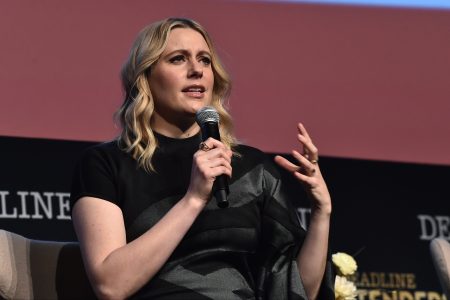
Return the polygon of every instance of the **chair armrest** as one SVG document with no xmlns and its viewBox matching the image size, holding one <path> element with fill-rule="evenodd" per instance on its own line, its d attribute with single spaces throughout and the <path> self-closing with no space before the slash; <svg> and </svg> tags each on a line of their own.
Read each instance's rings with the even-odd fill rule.
<svg viewBox="0 0 450 300">
<path fill-rule="evenodd" d="M 434 264 L 435 268 L 443 290 L 447 297 L 447 299 L 450 299 L 450 243 L 446 240 L 442 238 L 436 238 L 431 241 L 430 245 L 430 249 L 432 260 Z"/>
</svg>

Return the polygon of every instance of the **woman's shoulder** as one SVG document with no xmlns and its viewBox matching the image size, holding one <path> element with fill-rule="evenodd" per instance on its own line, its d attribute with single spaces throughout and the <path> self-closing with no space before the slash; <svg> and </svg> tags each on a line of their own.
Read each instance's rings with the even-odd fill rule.
<svg viewBox="0 0 450 300">
<path fill-rule="evenodd" d="M 266 154 L 261 150 L 255 147 L 249 145 L 243 144 L 238 144 L 235 146 L 236 152 L 243 154 L 249 154 L 263 156 Z"/>
<path fill-rule="evenodd" d="M 257 166 L 258 165 L 264 168 L 272 164 L 272 160 L 270 155 L 255 147 L 243 144 L 239 144 L 234 148 L 236 160 L 247 165 Z"/>
<path fill-rule="evenodd" d="M 83 150 L 81 154 L 80 159 L 81 163 L 93 163 L 98 164 L 98 163 L 110 165 L 120 165 L 124 163 L 133 163 L 134 160 L 132 159 L 131 155 L 121 148 L 117 140 L 113 140 L 104 142 L 91 145 Z"/>
<path fill-rule="evenodd" d="M 250 168 L 261 167 L 261 169 L 272 174 L 276 177 L 279 177 L 279 171 L 273 159 L 274 154 L 267 153 L 255 147 L 243 144 L 238 144 L 235 149 L 237 161 L 245 165 Z"/>
<path fill-rule="evenodd" d="M 125 152 L 120 148 L 119 144 L 117 140 L 112 140 L 110 141 L 109 141 L 98 143 L 91 145 L 84 149 L 82 156 L 94 156 L 98 155 L 107 156 L 114 156 L 121 155 Z"/>
</svg>

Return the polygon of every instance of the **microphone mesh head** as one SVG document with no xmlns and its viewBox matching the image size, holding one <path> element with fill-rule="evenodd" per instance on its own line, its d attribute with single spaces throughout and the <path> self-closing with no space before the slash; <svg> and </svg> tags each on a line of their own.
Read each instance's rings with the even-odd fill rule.
<svg viewBox="0 0 450 300">
<path fill-rule="evenodd" d="M 197 111 L 196 116 L 196 121 L 200 126 L 205 123 L 208 122 L 219 123 L 219 119 L 220 119 L 219 115 L 215 108 L 208 106 L 206 106 Z"/>
</svg>

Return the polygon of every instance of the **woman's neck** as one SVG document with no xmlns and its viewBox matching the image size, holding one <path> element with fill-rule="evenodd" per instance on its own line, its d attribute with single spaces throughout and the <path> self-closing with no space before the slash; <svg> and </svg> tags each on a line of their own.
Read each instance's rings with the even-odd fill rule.
<svg viewBox="0 0 450 300">
<path fill-rule="evenodd" d="M 172 138 L 187 138 L 195 135 L 201 130 L 197 123 L 193 120 L 178 124 L 173 123 L 166 120 L 157 114 L 154 114 L 151 124 L 152 129 L 162 135 Z"/>
</svg>

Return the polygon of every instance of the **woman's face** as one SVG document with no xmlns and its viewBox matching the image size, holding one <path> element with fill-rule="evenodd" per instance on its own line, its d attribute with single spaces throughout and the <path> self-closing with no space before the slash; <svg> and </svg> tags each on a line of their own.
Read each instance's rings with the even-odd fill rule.
<svg viewBox="0 0 450 300">
<path fill-rule="evenodd" d="M 198 110 L 203 107 L 210 104 L 212 100 L 212 94 L 214 82 L 214 77 L 211 65 L 211 57 L 210 50 L 203 36 L 198 32 L 189 28 L 174 28 L 169 35 L 167 45 L 158 61 L 154 64 L 148 77 L 149 84 L 151 89 L 155 105 L 154 123 L 162 119 L 166 122 L 172 123 L 181 122 L 187 117 L 192 120 Z"/>
</svg>

